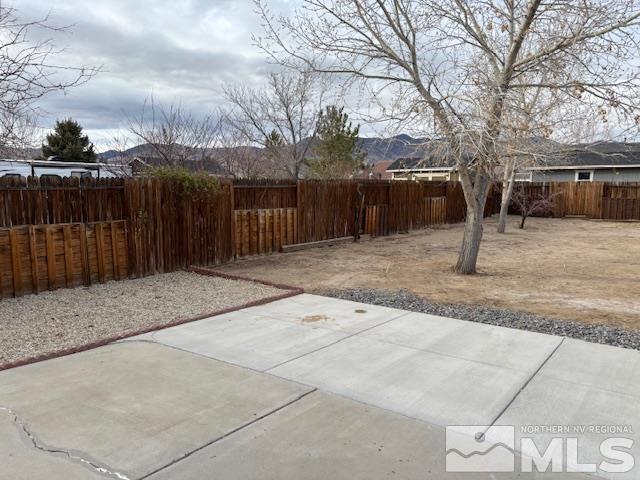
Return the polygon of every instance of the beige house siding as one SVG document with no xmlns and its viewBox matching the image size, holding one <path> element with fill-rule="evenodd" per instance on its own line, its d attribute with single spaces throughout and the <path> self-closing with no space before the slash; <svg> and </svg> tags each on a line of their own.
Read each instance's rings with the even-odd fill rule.
<svg viewBox="0 0 640 480">
<path fill-rule="evenodd" d="M 392 180 L 412 180 L 435 181 L 458 181 L 459 177 L 458 172 L 454 171 L 399 171 L 393 172 L 392 170 Z"/>
</svg>

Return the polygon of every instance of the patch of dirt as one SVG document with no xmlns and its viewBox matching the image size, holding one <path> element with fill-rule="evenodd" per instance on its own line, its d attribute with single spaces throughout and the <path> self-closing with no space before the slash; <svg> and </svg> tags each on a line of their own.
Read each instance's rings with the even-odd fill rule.
<svg viewBox="0 0 640 480">
<path fill-rule="evenodd" d="M 332 320 L 331 318 L 325 315 L 310 315 L 302 318 L 302 323 L 313 323 L 321 321 L 327 321 Z"/>
<path fill-rule="evenodd" d="M 405 289 L 427 300 L 444 303 L 463 303 L 528 312 L 550 317 L 640 329 L 640 223 L 606 222 L 577 219 L 555 219 L 529 218 L 525 231 L 517 228 L 518 219 L 511 216 L 507 234 L 500 235 L 495 232 L 495 219 L 487 219 L 478 265 L 479 275 L 461 276 L 453 273 L 452 267 L 456 260 L 463 230 L 462 224 L 367 240 L 354 244 L 346 244 L 291 253 L 252 258 L 225 266 L 221 269 L 229 273 L 251 276 L 275 282 L 298 285 L 310 292 L 326 289 L 355 288 L 359 287 L 392 290 Z"/>
</svg>

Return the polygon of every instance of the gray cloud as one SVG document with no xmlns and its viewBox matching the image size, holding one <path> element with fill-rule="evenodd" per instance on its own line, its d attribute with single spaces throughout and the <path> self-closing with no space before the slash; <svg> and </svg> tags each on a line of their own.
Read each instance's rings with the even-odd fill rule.
<svg viewBox="0 0 640 480">
<path fill-rule="evenodd" d="M 87 84 L 43 99 L 41 107 L 46 112 L 41 121 L 42 127 L 51 128 L 55 119 L 69 116 L 77 119 L 101 147 L 112 129 L 118 128 L 124 117 L 123 112 L 134 113 L 150 93 L 164 101 L 178 100 L 194 111 L 204 111 L 223 103 L 221 84 L 240 80 L 257 84 L 274 67 L 268 64 L 261 52 L 252 45 L 251 34 L 260 32 L 259 21 L 254 12 L 252 1 L 214 0 L 102 0 L 98 1 L 70 0 L 51 9 L 51 3 L 44 0 L 21 0 L 13 5 L 24 19 L 38 18 L 50 13 L 52 24 L 71 26 L 68 32 L 55 38 L 56 45 L 65 49 L 58 59 L 62 65 L 101 66 L 102 71 Z M 281 0 L 279 10 L 291 8 L 291 3 Z M 39 34 L 50 35 L 48 31 Z"/>
</svg>

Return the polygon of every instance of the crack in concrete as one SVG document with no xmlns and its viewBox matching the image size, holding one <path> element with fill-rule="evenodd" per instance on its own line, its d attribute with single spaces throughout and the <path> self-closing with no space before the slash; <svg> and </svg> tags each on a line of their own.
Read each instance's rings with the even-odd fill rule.
<svg viewBox="0 0 640 480">
<path fill-rule="evenodd" d="M 62 455 L 67 457 L 71 461 L 76 462 L 85 467 L 91 469 L 104 476 L 115 479 L 122 480 L 133 480 L 124 474 L 114 470 L 96 460 L 90 459 L 65 449 L 58 447 L 47 446 L 37 439 L 37 438 L 29 429 L 26 424 L 14 410 L 8 407 L 0 406 L 0 411 L 4 411 L 13 417 L 13 421 L 19 431 L 32 445 L 36 449 L 45 453 Z"/>
</svg>

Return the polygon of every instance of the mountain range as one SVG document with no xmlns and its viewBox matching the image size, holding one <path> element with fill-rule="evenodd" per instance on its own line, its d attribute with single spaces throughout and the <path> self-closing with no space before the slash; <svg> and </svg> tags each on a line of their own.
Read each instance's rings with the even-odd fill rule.
<svg viewBox="0 0 640 480">
<path fill-rule="evenodd" d="M 387 138 L 371 137 L 364 137 L 360 138 L 360 144 L 363 151 L 367 152 L 366 163 L 373 165 L 383 161 L 394 160 L 401 157 L 415 157 L 424 154 L 426 147 L 426 139 L 414 138 L 405 134 L 399 135 Z M 142 144 L 120 152 L 113 150 L 109 150 L 98 154 L 100 161 L 108 161 L 119 156 L 131 157 L 138 156 L 153 156 L 152 150 L 148 145 Z M 226 148 L 213 148 L 213 158 L 223 155 Z"/>
</svg>

